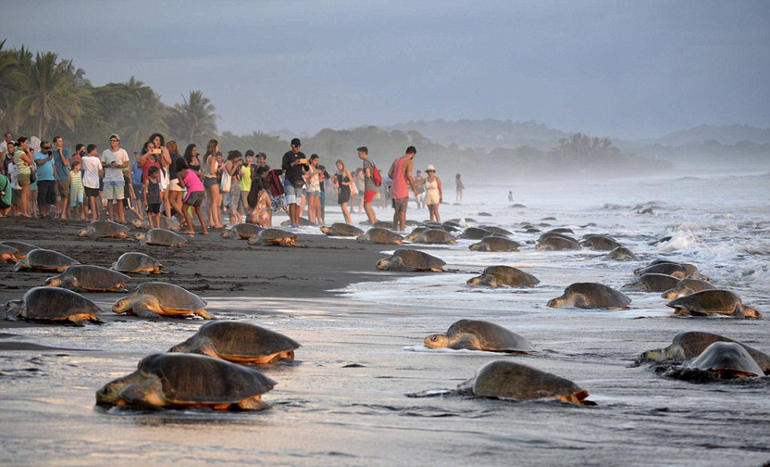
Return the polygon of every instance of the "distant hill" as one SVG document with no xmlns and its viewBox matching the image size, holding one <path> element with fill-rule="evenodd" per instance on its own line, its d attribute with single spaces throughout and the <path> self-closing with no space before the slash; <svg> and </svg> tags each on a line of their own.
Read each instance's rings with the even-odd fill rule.
<svg viewBox="0 0 770 467">
<path fill-rule="evenodd" d="M 707 141 L 717 141 L 723 145 L 733 145 L 739 142 L 748 141 L 755 143 L 770 143 L 770 128 L 765 129 L 744 125 L 739 125 L 723 125 L 719 126 L 711 125 L 701 125 L 690 129 L 673 132 L 655 140 L 648 142 L 660 144 L 666 146 L 679 146 L 686 145 L 690 143 L 703 143 Z"/>
<path fill-rule="evenodd" d="M 388 130 L 411 131 L 417 131 L 432 141 L 445 146 L 456 145 L 462 148 L 482 149 L 487 151 L 497 148 L 517 148 L 523 146 L 533 147 L 539 149 L 550 149 L 557 145 L 560 139 L 568 138 L 571 134 L 533 121 L 521 122 L 503 121 L 492 119 L 447 121 L 442 119 L 431 121 L 417 121 L 404 123 L 384 128 Z"/>
</svg>

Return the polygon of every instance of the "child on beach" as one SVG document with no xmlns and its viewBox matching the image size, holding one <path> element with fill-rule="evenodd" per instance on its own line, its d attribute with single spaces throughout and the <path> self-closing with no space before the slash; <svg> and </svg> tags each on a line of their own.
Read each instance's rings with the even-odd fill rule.
<svg viewBox="0 0 770 467">
<path fill-rule="evenodd" d="M 251 192 L 249 193 L 248 202 L 251 209 L 248 218 L 247 222 L 266 228 L 271 226 L 271 202 L 269 194 L 268 196 L 269 182 L 268 177 L 270 173 L 270 168 L 263 166 L 258 168 L 256 172 L 257 178 L 253 180 Z"/>
<path fill-rule="evenodd" d="M 88 144 L 86 154 L 81 160 L 84 172 L 83 171 L 82 181 L 87 199 L 87 204 L 91 210 L 91 220 L 95 221 L 99 219 L 99 212 L 96 200 L 100 198 L 100 179 L 103 175 L 103 167 L 101 161 L 97 155 L 97 148 L 95 144 Z"/>
<path fill-rule="evenodd" d="M 148 178 L 144 181 L 145 191 L 144 199 L 150 228 L 160 228 L 160 205 L 161 201 L 160 170 L 157 166 L 151 166 L 148 170 Z"/>
<path fill-rule="evenodd" d="M 204 185 L 196 172 L 189 168 L 185 159 L 181 158 L 176 160 L 178 183 L 183 190 L 187 189 L 187 193 L 184 199 L 182 212 L 188 229 L 181 233 L 193 235 L 194 233 L 192 220 L 189 212 L 191 207 L 193 208 L 202 228 L 202 234 L 207 236 L 208 232 L 202 211 L 202 205 L 205 195 L 205 190 Z"/>
<path fill-rule="evenodd" d="M 73 215 L 79 220 L 86 220 L 87 214 L 84 203 L 84 188 L 82 180 L 81 164 L 81 160 L 73 160 L 70 165 L 70 172 L 69 170 L 68 175 L 70 190 L 70 205 L 73 210 Z"/>
</svg>

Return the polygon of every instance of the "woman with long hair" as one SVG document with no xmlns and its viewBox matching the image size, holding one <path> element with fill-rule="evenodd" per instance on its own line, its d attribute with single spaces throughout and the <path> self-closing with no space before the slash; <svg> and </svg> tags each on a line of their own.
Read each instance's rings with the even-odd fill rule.
<svg viewBox="0 0 770 467">
<path fill-rule="evenodd" d="M 14 162 L 18 183 L 21 187 L 21 215 L 24 217 L 31 217 L 30 210 L 30 190 L 33 159 L 29 152 L 29 139 L 23 136 L 18 139 L 14 154 Z"/>
<path fill-rule="evenodd" d="M 166 217 L 170 217 L 171 213 L 171 206 L 169 198 L 170 179 L 169 172 L 172 160 L 168 148 L 166 147 L 165 140 L 162 134 L 158 133 L 153 133 L 148 140 L 153 143 L 155 148 L 160 150 L 160 153 L 155 157 L 160 166 L 160 177 L 161 199 L 162 204 L 163 204 Z"/>
<path fill-rule="evenodd" d="M 341 159 L 336 161 L 337 171 L 334 177 L 335 179 L 335 185 L 338 189 L 338 202 L 340 205 L 346 223 L 352 224 L 352 220 L 347 206 L 351 196 L 351 189 L 350 187 L 354 182 L 350 173 L 345 167 L 344 163 Z"/>
<path fill-rule="evenodd" d="M 227 161 L 223 164 L 223 181 L 229 178 L 226 206 L 229 216 L 230 227 L 241 222 L 241 218 L 240 214 L 237 210 L 241 195 L 240 194 L 241 169 L 243 165 L 243 158 L 241 152 L 237 150 L 233 150 L 228 153 Z"/>
<path fill-rule="evenodd" d="M 192 143 L 187 146 L 184 154 L 184 158 L 186 162 L 188 169 L 193 171 L 197 174 L 201 175 L 201 159 L 196 145 Z"/>
<path fill-rule="evenodd" d="M 318 154 L 313 154 L 310 158 L 309 170 L 306 173 L 304 177 L 306 182 L 307 191 L 308 213 L 308 218 L 312 223 L 322 224 L 320 199 L 321 193 L 321 170 L 318 168 L 320 160 Z"/>
<path fill-rule="evenodd" d="M 443 199 L 443 192 L 440 178 L 435 176 L 435 169 L 433 165 L 428 165 L 426 172 L 427 176 L 414 184 L 417 186 L 424 185 L 426 194 L 424 203 L 427 205 L 430 215 L 430 221 L 441 222 L 439 212 L 439 207 Z"/>
<path fill-rule="evenodd" d="M 180 159 L 179 149 L 176 141 L 169 141 L 166 146 L 168 150 L 170 158 L 170 163 L 168 168 L 169 176 L 169 181 L 168 200 L 170 205 L 166 211 L 170 218 L 171 208 L 176 212 L 180 221 L 184 220 L 182 213 L 182 208 L 183 190 L 179 184 L 177 170 L 176 160 Z"/>
<path fill-rule="evenodd" d="M 219 149 L 219 144 L 217 140 L 213 139 L 208 142 L 206 151 L 203 161 L 204 187 L 206 191 L 207 213 L 208 223 L 210 229 L 221 229 L 225 227 L 221 223 L 219 206 L 221 202 L 218 179 L 218 173 L 221 173 L 221 168 L 218 161 L 217 156 Z"/>
</svg>

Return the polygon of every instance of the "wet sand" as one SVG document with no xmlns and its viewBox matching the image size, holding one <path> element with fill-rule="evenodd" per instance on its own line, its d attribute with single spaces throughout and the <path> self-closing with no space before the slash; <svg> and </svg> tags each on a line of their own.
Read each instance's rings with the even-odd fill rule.
<svg viewBox="0 0 770 467">
<path fill-rule="evenodd" d="M 0 220 L 0 236 L 50 247 L 86 263 L 108 267 L 124 251 L 143 251 L 164 263 L 166 275 L 134 277 L 128 288 L 155 278 L 180 285 L 208 299 L 212 313 L 223 319 L 246 319 L 289 335 L 304 346 L 297 351 L 297 364 L 264 369 L 279 385 L 264 397 L 274 408 L 260 413 L 166 412 L 147 414 L 93 408 L 95 390 L 111 379 L 130 373 L 144 355 L 165 350 L 190 336 L 203 320 L 167 320 L 152 322 L 112 314 L 108 306 L 123 294 L 87 294 L 103 308 L 104 326 L 64 327 L 0 321 L 0 327 L 6 334 L 0 341 L 0 461 L 5 465 L 135 465 L 143 462 L 157 465 L 252 464 L 283 465 L 575 465 L 757 465 L 770 460 L 770 411 L 767 382 L 697 385 L 659 377 L 645 368 L 627 368 L 638 352 L 663 345 L 681 330 L 702 329 L 739 337 L 766 351 L 767 321 L 632 319 L 622 313 L 580 312 L 572 314 L 530 313 L 525 306 L 501 313 L 425 307 L 405 308 L 355 301 L 330 291 L 352 283 L 397 279 L 406 275 L 375 271 L 374 264 L 388 247 L 313 235 L 299 235 L 304 248 L 250 247 L 244 241 L 198 236 L 184 249 L 142 246 L 135 242 L 76 238 L 79 222 Z M 580 408 L 552 402 L 516 403 L 460 397 L 409 398 L 404 395 L 433 388 L 452 388 L 472 375 L 478 367 L 494 358 L 509 358 L 569 378 L 590 391 L 598 407 Z M 425 335 L 445 330 L 454 320 L 470 317 L 492 320 L 513 330 L 522 329 L 541 352 L 528 356 L 503 357 L 481 352 L 412 352 L 404 348 L 419 345 Z M 15 299 L 53 273 L 13 273 L 11 264 L 0 266 L 0 301 Z M 521 293 L 523 302 L 543 302 L 576 272 L 554 265 L 532 270 L 545 287 Z M 475 268 L 451 265 L 461 273 L 441 275 L 442 280 L 463 282 Z M 598 270 L 584 280 L 618 280 L 613 270 Z"/>
</svg>

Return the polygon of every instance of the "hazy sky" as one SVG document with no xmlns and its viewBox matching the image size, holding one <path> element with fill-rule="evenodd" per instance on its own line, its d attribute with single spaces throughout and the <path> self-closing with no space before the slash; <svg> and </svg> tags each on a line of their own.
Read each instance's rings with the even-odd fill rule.
<svg viewBox="0 0 770 467">
<path fill-rule="evenodd" d="M 149 85 L 169 104 L 182 100 L 180 95 L 199 88 L 217 107 L 220 129 L 238 133 L 287 129 L 303 132 L 431 119 L 486 118 L 539 121 L 560 129 L 629 138 L 655 136 L 704 123 L 770 126 L 770 1 L 582 1 L 481 2 L 427 1 L 344 2 L 340 1 L 168 1 L 4 0 L 0 5 L 0 30 L 10 46 L 55 51 L 85 70 L 93 85 L 127 81 L 132 74 Z"/>
</svg>

